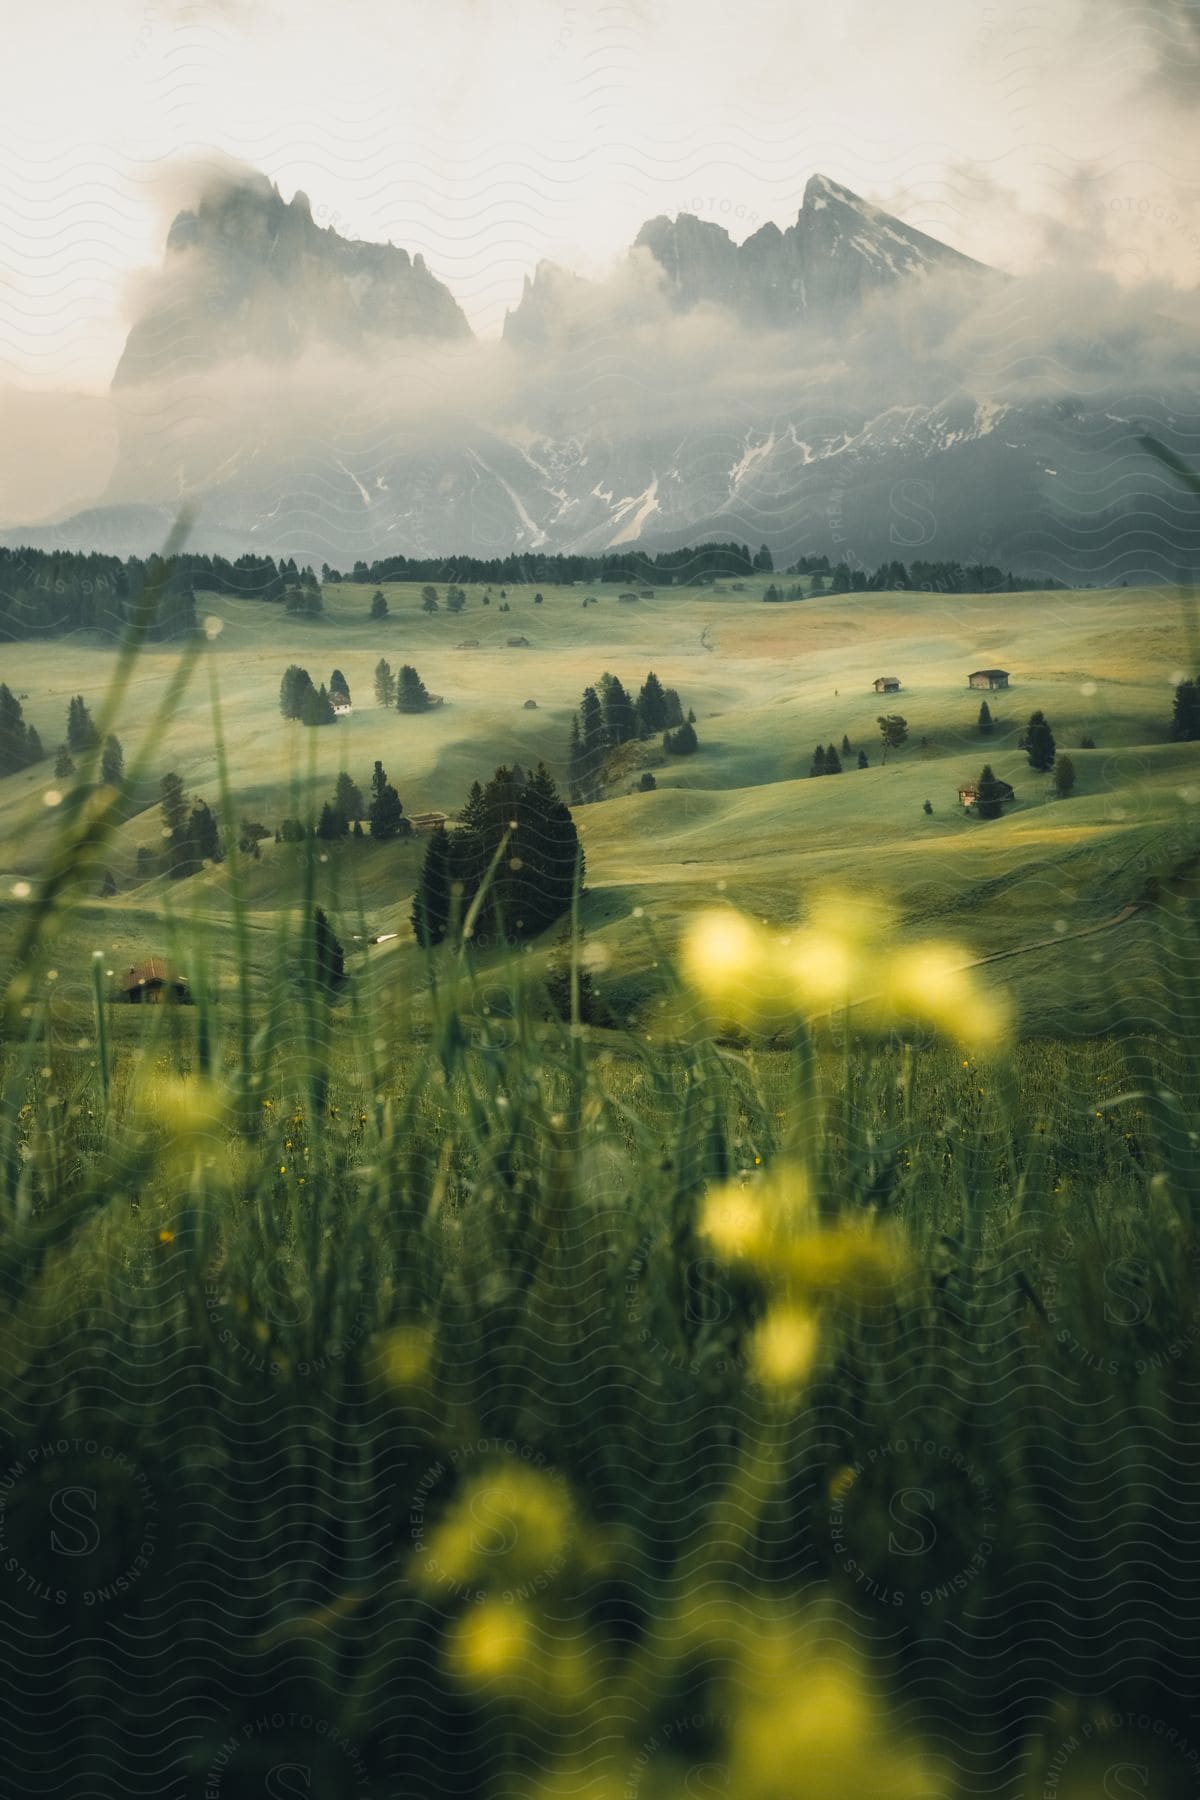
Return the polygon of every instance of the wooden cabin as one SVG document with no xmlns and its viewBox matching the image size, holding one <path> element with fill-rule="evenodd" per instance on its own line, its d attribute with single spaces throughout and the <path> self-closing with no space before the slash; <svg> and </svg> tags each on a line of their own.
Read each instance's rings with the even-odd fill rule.
<svg viewBox="0 0 1200 1800">
<path fill-rule="evenodd" d="M 971 810 L 976 806 L 978 798 L 977 781 L 971 781 L 960 787 L 958 793 L 960 803 L 965 810 Z M 996 777 L 996 797 L 1000 804 L 1005 804 L 1015 800 L 1015 792 L 1011 785 Z"/>
<path fill-rule="evenodd" d="M 969 678 L 969 687 L 992 690 L 1008 688 L 1009 684 L 1009 672 L 998 669 L 982 669 L 970 673 Z"/>
<path fill-rule="evenodd" d="M 876 678 L 873 684 L 874 690 L 877 694 L 892 693 L 900 691 L 901 684 L 899 678 L 892 676 L 881 676 Z"/>
<path fill-rule="evenodd" d="M 445 827 L 449 818 L 444 812 L 432 811 L 427 811 L 410 815 L 410 822 L 416 832 L 431 832 L 440 827 Z"/>
<path fill-rule="evenodd" d="M 185 1004 L 191 1004 L 191 997 L 186 978 L 170 970 L 160 959 L 152 958 L 131 966 L 121 980 L 119 999 L 134 1004 L 159 1004 L 169 1001 Z"/>
<path fill-rule="evenodd" d="M 530 641 L 523 636 L 509 636 L 506 641 L 508 647 L 530 647 Z"/>
</svg>

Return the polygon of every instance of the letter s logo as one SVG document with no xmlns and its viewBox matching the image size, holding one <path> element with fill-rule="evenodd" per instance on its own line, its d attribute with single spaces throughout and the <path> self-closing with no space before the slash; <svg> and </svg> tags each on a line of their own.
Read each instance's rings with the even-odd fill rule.
<svg viewBox="0 0 1200 1800">
<path fill-rule="evenodd" d="M 1145 1321 L 1149 1315 L 1151 1303 L 1147 1288 L 1148 1270 L 1145 1263 L 1135 1257 L 1120 1257 L 1107 1264 L 1104 1273 L 1105 1304 L 1104 1317 L 1108 1323 L 1124 1326 L 1131 1326 Z"/>
<path fill-rule="evenodd" d="M 48 1504 L 51 1520 L 69 1535 L 62 1537 L 56 1529 L 51 1532 L 51 1546 L 57 1554 L 78 1558 L 94 1554 L 100 1545 L 101 1535 L 95 1520 L 98 1496 L 95 1489 L 74 1486 L 57 1489 Z"/>
<path fill-rule="evenodd" d="M 1107 1800 L 1145 1800 L 1149 1792 L 1149 1767 L 1125 1763 L 1111 1765 L 1105 1772 L 1103 1783 L 1103 1792 Z"/>
<path fill-rule="evenodd" d="M 901 1543 L 894 1532 L 889 1534 L 889 1550 L 892 1554 L 913 1557 L 927 1553 L 936 1544 L 937 1534 L 931 1516 L 934 1506 L 934 1491 L 918 1488 L 904 1488 L 894 1494 L 889 1504 L 889 1516 L 916 1539 L 916 1543 Z"/>
<path fill-rule="evenodd" d="M 935 490 L 933 482 L 923 479 L 907 479 L 893 485 L 889 503 L 893 514 L 889 535 L 892 543 L 910 549 L 929 545 L 936 535 L 937 519 L 930 509 Z"/>
<path fill-rule="evenodd" d="M 266 1777 L 266 1792 L 271 1800 L 296 1800 L 312 1792 L 312 1771 L 310 1766 L 293 1763 L 281 1763 L 272 1766 Z"/>
<path fill-rule="evenodd" d="M 472 1518 L 481 1529 L 481 1533 L 472 1533 L 471 1548 L 478 1554 L 498 1556 L 510 1553 L 517 1545 L 519 1534 L 515 1521 L 497 1505 L 486 1490 L 473 1496 L 469 1509 Z"/>
<path fill-rule="evenodd" d="M 718 1763 L 699 1763 L 691 1766 L 687 1772 L 683 1785 L 684 1794 L 691 1800 L 722 1800 L 728 1790 L 728 1769 Z"/>
<path fill-rule="evenodd" d="M 293 1288 L 285 1260 L 276 1254 L 266 1266 L 264 1273 L 264 1283 L 268 1297 L 267 1310 L 274 1323 L 285 1328 L 299 1326 L 308 1320 L 312 1313 L 313 1301 L 307 1292 Z"/>
</svg>

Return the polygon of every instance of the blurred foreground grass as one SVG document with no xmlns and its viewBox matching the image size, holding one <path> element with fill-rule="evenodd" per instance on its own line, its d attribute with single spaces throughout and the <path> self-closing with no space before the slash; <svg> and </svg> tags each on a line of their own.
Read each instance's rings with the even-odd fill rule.
<svg viewBox="0 0 1200 1800">
<path fill-rule="evenodd" d="M 813 900 L 802 928 L 773 937 L 731 913 L 698 920 L 648 1034 L 615 1036 L 555 1017 L 534 956 L 499 964 L 441 952 L 383 994 L 360 971 L 335 1005 L 320 986 L 309 928 L 314 865 L 300 871 L 294 927 L 281 928 L 271 1006 L 258 1007 L 230 851 L 238 984 L 218 1005 L 195 965 L 196 1007 L 113 1012 L 101 960 L 90 1017 L 57 999 L 64 924 L 100 863 L 117 804 L 84 767 L 62 805 L 58 845 L 21 911 L 5 988 L 1 1119 L 0 1592 L 5 1608 L 7 1778 L 14 1794 L 545 1796 L 854 1800 L 877 1796 L 1194 1794 L 1200 1760 L 1186 1696 L 1196 1689 L 1197 1458 L 1200 985 L 1194 897 L 1178 881 L 1157 899 L 1162 988 L 1139 996 L 1122 1033 L 1090 1046 L 1022 1043 L 999 986 L 948 946 L 905 946 L 851 898 Z M 178 705 L 202 652 L 182 665 Z"/>
</svg>

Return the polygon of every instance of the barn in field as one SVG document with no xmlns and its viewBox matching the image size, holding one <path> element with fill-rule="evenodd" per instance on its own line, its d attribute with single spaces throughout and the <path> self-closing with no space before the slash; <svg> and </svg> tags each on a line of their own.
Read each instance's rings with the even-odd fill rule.
<svg viewBox="0 0 1200 1800">
<path fill-rule="evenodd" d="M 899 678 L 892 676 L 881 676 L 876 678 L 873 684 L 876 694 L 892 693 L 900 691 L 901 684 Z"/>
<path fill-rule="evenodd" d="M 416 832 L 431 832 L 439 828 L 444 828 L 448 821 L 448 817 L 444 812 L 434 811 L 411 814 L 410 821 Z"/>
<path fill-rule="evenodd" d="M 132 1004 L 158 1004 L 170 1001 L 183 1004 L 191 1004 L 191 997 L 186 978 L 170 969 L 160 959 L 152 958 L 131 966 L 126 975 L 121 978 L 119 999 Z"/>
<path fill-rule="evenodd" d="M 969 678 L 969 687 L 992 690 L 1008 688 L 1009 684 L 1009 672 L 998 669 L 982 669 L 970 673 Z"/>
<path fill-rule="evenodd" d="M 336 695 L 331 698 L 332 709 L 336 717 L 342 717 L 350 715 L 352 711 L 352 705 L 349 699 Z"/>
<path fill-rule="evenodd" d="M 962 785 L 958 791 L 959 800 L 964 809 L 969 811 L 976 807 L 978 800 L 978 789 L 976 781 L 971 781 Z M 1015 799 L 1015 791 L 1009 783 L 996 778 L 995 785 L 995 798 L 1001 804 L 1007 804 Z"/>
</svg>

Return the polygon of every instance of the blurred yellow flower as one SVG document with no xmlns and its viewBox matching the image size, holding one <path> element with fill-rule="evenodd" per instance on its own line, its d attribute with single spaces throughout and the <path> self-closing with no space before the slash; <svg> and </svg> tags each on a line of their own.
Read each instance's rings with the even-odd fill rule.
<svg viewBox="0 0 1200 1800">
<path fill-rule="evenodd" d="M 424 1382 L 430 1373 L 434 1343 L 432 1332 L 422 1326 L 406 1325 L 397 1327 L 384 1335 L 376 1344 L 376 1365 L 380 1377 L 387 1385 L 397 1388 L 411 1388 Z"/>
<path fill-rule="evenodd" d="M 780 1305 L 770 1311 L 755 1331 L 751 1351 L 753 1368 L 759 1379 L 768 1386 L 791 1387 L 803 1381 L 811 1371 L 819 1345 L 818 1322 L 814 1314 L 791 1305 Z"/>
<path fill-rule="evenodd" d="M 983 1049 L 1004 1041 L 1010 1025 L 1009 1009 L 1004 995 L 978 981 L 961 946 L 943 942 L 931 942 L 898 950 L 888 959 L 881 997 L 883 1011 L 888 1024 L 927 1024 L 967 1047 Z"/>
<path fill-rule="evenodd" d="M 535 1646 L 535 1633 L 532 1619 L 524 1607 L 489 1601 L 470 1609 L 457 1621 L 448 1637 L 447 1660 L 452 1673 L 468 1685 L 484 1684 L 522 1674 Z"/>
<path fill-rule="evenodd" d="M 732 910 L 703 911 L 692 923 L 683 940 L 679 960 L 686 980 L 722 1021 L 750 1030 L 776 1031 L 799 1017 L 818 1019 L 853 1006 L 855 1021 L 867 1032 L 924 1026 L 934 1029 L 969 1049 L 988 1050 L 1004 1040 L 1010 1029 L 1010 1009 L 1004 996 L 976 976 L 964 947 L 941 940 L 894 947 L 896 920 L 892 909 L 866 895 L 825 891 L 812 898 L 807 923 L 789 934 L 774 934 Z"/>
<path fill-rule="evenodd" d="M 767 1231 L 760 1192 L 737 1186 L 726 1186 L 711 1194 L 705 1203 L 699 1225 L 700 1232 L 710 1239 L 719 1255 L 730 1261 L 753 1257 L 766 1247 Z"/>
<path fill-rule="evenodd" d="M 190 1166 L 200 1156 L 209 1156 L 224 1148 L 227 1109 L 225 1097 L 214 1083 L 199 1079 L 157 1074 L 139 1079 L 131 1097 L 131 1116 L 143 1130 L 152 1132 L 162 1155 L 173 1164 Z"/>
<path fill-rule="evenodd" d="M 848 1647 L 836 1661 L 828 1659 L 785 1671 L 767 1667 L 758 1690 L 747 1684 L 748 1701 L 737 1714 L 731 1735 L 728 1791 L 744 1800 L 860 1800 L 865 1795 L 886 1794 L 889 1800 L 936 1800 L 945 1790 L 929 1763 L 915 1747 L 889 1731 Z"/>
<path fill-rule="evenodd" d="M 833 1295 L 862 1298 L 877 1297 L 895 1286 L 909 1268 L 910 1256 L 905 1240 L 895 1230 L 870 1223 L 838 1224 L 807 1233 L 780 1247 L 779 1261 L 793 1285 L 814 1296 Z"/>
<path fill-rule="evenodd" d="M 507 1589 L 518 1583 L 547 1580 L 564 1565 L 575 1533 L 574 1511 L 564 1483 L 549 1473 L 525 1463 L 505 1462 L 484 1470 L 465 1483 L 414 1559 L 412 1577 L 416 1585 L 432 1590 L 471 1582 L 480 1588 Z"/>
</svg>

